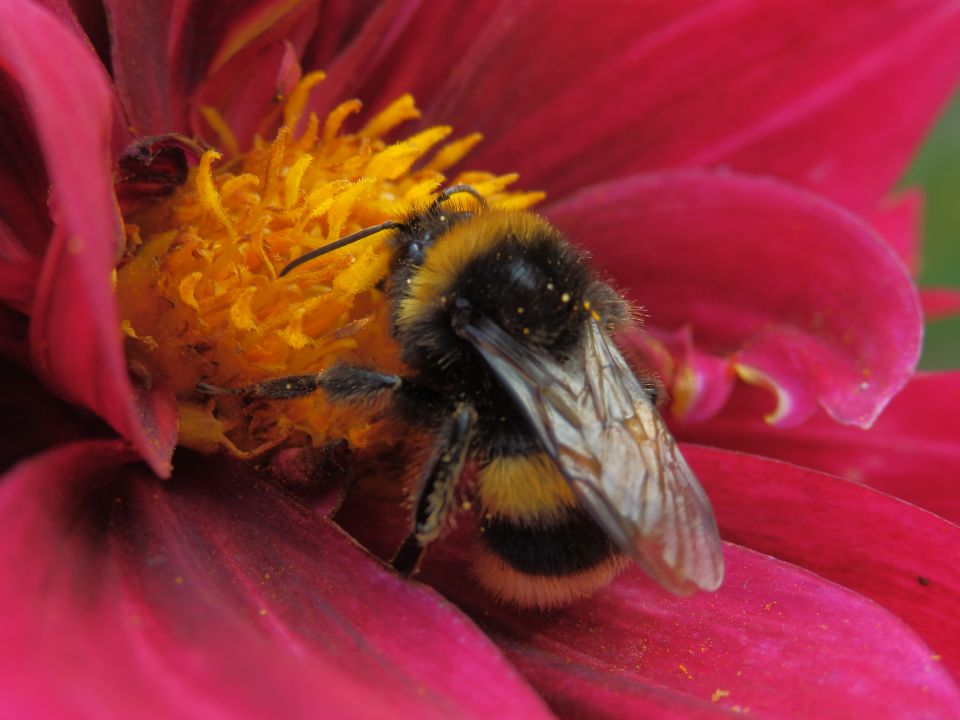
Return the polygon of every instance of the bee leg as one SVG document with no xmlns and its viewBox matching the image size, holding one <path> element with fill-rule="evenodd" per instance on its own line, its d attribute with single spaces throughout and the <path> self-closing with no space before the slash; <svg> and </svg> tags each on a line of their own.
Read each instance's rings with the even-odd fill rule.
<svg viewBox="0 0 960 720">
<path fill-rule="evenodd" d="M 393 567 L 402 574 L 411 574 L 417 570 L 423 549 L 441 534 L 455 506 L 456 488 L 467 457 L 477 420 L 476 412 L 471 405 L 459 404 L 437 433 L 435 446 L 431 459 L 425 468 L 416 499 L 413 531 L 406 539 L 392 560 Z"/>
<path fill-rule="evenodd" d="M 316 373 L 311 374 L 284 376 L 245 386 L 234 388 L 224 388 L 200 382 L 196 387 L 196 392 L 207 395 L 239 395 L 251 398 L 276 399 L 286 399 L 298 397 L 312 393 L 318 388 L 320 375 Z"/>
<path fill-rule="evenodd" d="M 478 203 L 482 207 L 487 207 L 486 199 L 472 186 L 468 184 L 456 184 L 446 189 L 439 194 L 433 204 L 436 207 L 449 199 L 452 195 L 464 193 L 471 195 Z"/>
<path fill-rule="evenodd" d="M 304 396 L 321 389 L 333 399 L 345 402 L 367 401 L 385 392 L 398 390 L 404 381 L 399 376 L 382 373 L 362 367 L 347 365 L 339 365 L 319 373 L 284 376 L 237 388 L 223 388 L 205 383 L 199 383 L 196 388 L 199 393 L 210 395 L 241 395 L 249 398 L 272 399 L 289 399 Z"/>
<path fill-rule="evenodd" d="M 321 373 L 318 378 L 319 387 L 333 400 L 346 403 L 361 403 L 375 400 L 386 393 L 398 392 L 404 384 L 404 380 L 400 376 L 389 374 L 358 366 L 348 365 L 336 365 Z"/>
</svg>

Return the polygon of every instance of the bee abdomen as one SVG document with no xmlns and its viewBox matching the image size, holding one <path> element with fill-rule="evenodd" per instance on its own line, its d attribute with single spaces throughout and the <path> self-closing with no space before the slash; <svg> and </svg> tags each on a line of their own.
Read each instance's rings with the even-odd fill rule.
<svg viewBox="0 0 960 720">
<path fill-rule="evenodd" d="M 528 526 L 496 516 L 485 517 L 482 522 L 483 542 L 487 549 L 499 557 L 516 571 L 530 575 L 551 576 L 566 576 L 592 569 L 608 560 L 616 551 L 614 545 L 594 521 L 581 510 L 577 509 L 564 516 L 558 524 Z"/>
<path fill-rule="evenodd" d="M 559 605 L 589 594 L 608 581 L 623 567 L 624 561 L 609 537 L 579 506 L 568 484 L 545 454 L 538 454 L 496 458 L 485 467 L 479 477 L 479 499 L 483 514 L 481 521 L 482 535 L 475 566 L 480 581 L 499 599 L 518 604 L 545 607 Z"/>
</svg>

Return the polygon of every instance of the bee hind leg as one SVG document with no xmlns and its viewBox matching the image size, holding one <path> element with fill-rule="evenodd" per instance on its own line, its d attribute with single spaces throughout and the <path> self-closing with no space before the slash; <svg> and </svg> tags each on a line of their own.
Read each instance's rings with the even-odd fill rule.
<svg viewBox="0 0 960 720">
<path fill-rule="evenodd" d="M 391 563 L 398 572 L 408 575 L 416 571 L 424 548 L 441 534 L 455 508 L 457 484 L 466 461 L 476 426 L 477 414 L 472 406 L 460 403 L 451 415 L 441 426 L 435 438 L 435 445 L 431 458 L 423 472 L 416 497 L 412 531 L 395 555 Z"/>
</svg>

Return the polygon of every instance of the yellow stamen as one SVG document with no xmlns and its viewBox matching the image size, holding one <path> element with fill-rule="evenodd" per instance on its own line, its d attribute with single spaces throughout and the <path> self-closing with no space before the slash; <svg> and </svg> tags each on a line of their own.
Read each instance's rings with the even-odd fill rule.
<svg viewBox="0 0 960 720">
<path fill-rule="evenodd" d="M 213 181 L 211 166 L 214 161 L 222 158 L 221 154 L 215 151 L 210 150 L 205 152 L 201 158 L 197 175 L 197 190 L 202 203 L 223 225 L 228 231 L 232 237 L 237 237 L 231 221 L 222 205 L 220 195 Z"/>
<path fill-rule="evenodd" d="M 395 128 L 406 121 L 419 118 L 420 114 L 416 106 L 412 95 L 404 94 L 389 105 L 369 122 L 360 132 L 362 136 L 377 138 L 382 137 Z"/>
<path fill-rule="evenodd" d="M 481 139 L 477 133 L 442 144 L 452 130 L 438 125 L 391 144 L 383 140 L 406 121 L 420 116 L 411 96 L 399 97 L 356 133 L 344 132 L 344 121 L 362 107 L 355 99 L 340 104 L 324 119 L 307 112 L 311 89 L 324 78 L 322 73 L 308 73 L 290 93 L 282 112 L 282 125 L 272 140 L 255 137 L 250 150 L 240 153 L 236 137 L 219 113 L 209 107 L 201 110 L 230 162 L 214 149 L 205 152 L 187 182 L 170 196 L 126 219 L 129 260 L 115 274 L 124 336 L 138 343 L 138 363 L 145 352 L 149 371 L 167 383 L 181 401 L 180 443 L 207 453 L 221 448 L 241 458 L 251 458 L 286 443 L 318 443 L 347 437 L 355 446 L 377 441 L 382 423 L 363 411 L 329 403 L 321 393 L 286 401 L 255 401 L 230 394 L 208 398 L 194 392 L 198 382 L 232 388 L 283 375 L 318 372 L 335 363 L 356 363 L 395 373 L 403 370 L 390 331 L 390 311 L 382 290 L 392 253 L 387 232 L 321 257 L 282 279 L 278 271 L 294 258 L 357 230 L 404 216 L 429 203 L 443 185 L 467 181 L 498 207 L 526 207 L 543 194 L 508 192 L 516 176 L 470 171 L 450 180 L 442 173 L 463 158 Z"/>
<path fill-rule="evenodd" d="M 478 144 L 482 141 L 483 136 L 479 133 L 474 133 L 452 142 L 443 147 L 429 163 L 425 167 L 426 169 L 441 172 L 445 171 L 454 165 L 462 159 Z"/>
<path fill-rule="evenodd" d="M 359 112 L 362 107 L 362 103 L 356 99 L 352 99 L 342 103 L 333 110 L 328 117 L 324 125 L 323 136 L 323 141 L 326 143 L 330 142 L 339 132 L 343 123 L 349 115 Z"/>
<path fill-rule="evenodd" d="M 375 178 L 385 180 L 394 180 L 407 173 L 413 163 L 440 141 L 450 134 L 452 128 L 441 126 L 428 129 L 407 140 L 391 145 L 373 157 L 367 167 L 367 173 Z"/>
<path fill-rule="evenodd" d="M 305 75 L 291 93 L 284 108 L 283 116 L 284 126 L 290 130 L 294 130 L 303 112 L 313 87 L 325 79 L 325 73 L 321 71 L 315 71 Z"/>
</svg>

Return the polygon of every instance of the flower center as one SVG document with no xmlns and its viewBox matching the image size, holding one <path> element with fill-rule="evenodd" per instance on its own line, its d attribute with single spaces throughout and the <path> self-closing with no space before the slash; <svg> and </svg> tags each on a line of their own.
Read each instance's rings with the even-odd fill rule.
<svg viewBox="0 0 960 720">
<path fill-rule="evenodd" d="M 132 371 L 167 383 L 180 401 L 180 444 L 210 453 L 221 447 L 248 459 L 282 444 L 319 443 L 343 438 L 360 447 L 377 435 L 379 422 L 372 414 L 329 404 L 321 393 L 288 401 L 254 401 L 234 395 L 204 397 L 194 392 L 198 381 L 232 389 L 282 375 L 315 373 L 339 362 L 357 363 L 392 372 L 401 371 L 397 350 L 390 335 L 389 312 L 382 283 L 388 271 L 391 251 L 386 232 L 323 256 L 282 278 L 278 271 L 304 253 L 365 227 L 400 218 L 429 203 L 447 180 L 444 174 L 480 141 L 479 133 L 448 142 L 451 127 L 435 126 L 392 144 L 383 139 L 402 123 L 420 116 L 410 95 L 401 96 L 356 133 L 343 132 L 344 121 L 362 107 L 354 99 L 337 106 L 322 122 L 314 112 L 303 118 L 311 88 L 324 77 L 320 72 L 306 75 L 286 100 L 281 127 L 271 143 L 256 137 L 251 150 L 224 157 L 213 149 L 205 152 L 184 183 L 169 196 L 125 216 L 129 260 L 117 270 L 117 294 Z M 452 181 L 471 184 L 494 205 L 520 209 L 539 201 L 543 193 L 513 193 L 506 190 L 517 176 L 464 171 Z M 204 111 L 226 149 L 237 148 L 231 132 L 213 110 Z"/>
</svg>

